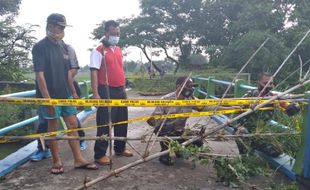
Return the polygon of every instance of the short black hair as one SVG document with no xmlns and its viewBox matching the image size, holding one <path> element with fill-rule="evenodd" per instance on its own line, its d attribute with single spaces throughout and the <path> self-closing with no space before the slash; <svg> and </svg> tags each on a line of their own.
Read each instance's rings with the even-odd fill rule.
<svg viewBox="0 0 310 190">
<path fill-rule="evenodd" d="M 259 81 L 265 76 L 270 77 L 274 76 L 270 73 L 268 72 L 262 72 L 258 74 L 258 81 Z"/>
<path fill-rule="evenodd" d="M 106 22 L 104 28 L 105 32 L 108 32 L 110 27 L 112 26 L 113 27 L 119 27 L 119 23 L 113 20 L 110 20 Z"/>
<path fill-rule="evenodd" d="M 192 87 L 196 87 L 197 85 L 194 80 L 194 79 L 191 78 L 187 76 L 181 76 L 177 78 L 176 82 L 176 86 L 181 85 L 183 85 L 184 82 L 187 81 L 185 86 Z"/>
</svg>

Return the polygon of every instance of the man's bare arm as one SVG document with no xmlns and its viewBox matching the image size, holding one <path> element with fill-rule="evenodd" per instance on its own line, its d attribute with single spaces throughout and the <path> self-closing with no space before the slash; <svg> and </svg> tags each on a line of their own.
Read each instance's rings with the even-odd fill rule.
<svg viewBox="0 0 310 190">
<path fill-rule="evenodd" d="M 91 69 L 91 85 L 93 93 L 93 99 L 100 99 L 100 96 L 98 92 L 98 70 L 94 69 Z"/>
<path fill-rule="evenodd" d="M 68 71 L 68 81 L 69 85 L 73 98 L 79 98 L 79 96 L 77 94 L 76 90 L 74 86 L 74 76 L 76 75 L 77 71 L 77 69 L 72 69 Z"/>
<path fill-rule="evenodd" d="M 44 99 L 45 98 L 50 98 L 50 96 L 47 88 L 46 81 L 44 76 L 44 72 L 36 72 L 36 78 L 38 85 L 40 91 Z"/>
</svg>

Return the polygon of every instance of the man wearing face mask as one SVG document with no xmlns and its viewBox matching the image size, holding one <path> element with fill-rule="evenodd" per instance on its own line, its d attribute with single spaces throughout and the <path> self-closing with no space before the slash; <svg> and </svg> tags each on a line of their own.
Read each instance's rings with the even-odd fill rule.
<svg viewBox="0 0 310 190">
<path fill-rule="evenodd" d="M 239 120 L 237 126 L 235 134 L 239 135 L 242 134 L 256 133 L 257 131 L 266 130 L 261 128 L 268 124 L 269 121 L 273 119 L 274 115 L 274 110 L 267 111 L 257 111 Z M 255 149 L 265 153 L 270 156 L 275 157 L 279 156 L 283 151 L 282 147 L 280 146 L 278 142 L 274 141 L 267 142 L 267 139 L 259 138 L 261 137 L 257 137 L 252 139 L 246 139 L 240 138 L 236 140 L 240 153 L 247 153 L 249 148 Z M 257 88 L 249 91 L 242 97 L 265 97 L 277 95 L 270 91 L 274 86 L 272 73 L 263 72 L 258 75 Z M 299 106 L 294 103 L 289 104 L 280 104 L 281 107 L 285 109 L 286 113 L 290 116 L 297 114 L 300 110 Z M 273 107 L 272 104 L 265 106 L 268 107 Z M 283 132 L 283 129 L 279 129 L 279 132 Z M 271 130 L 267 132 L 272 132 Z M 245 146 L 249 145 L 249 147 Z"/>
<path fill-rule="evenodd" d="M 193 96 L 194 88 L 198 85 L 194 83 L 193 79 L 183 76 L 176 79 L 176 91 L 168 94 L 162 97 L 162 99 L 167 100 L 189 100 L 194 98 Z M 178 118 L 170 118 L 165 121 L 162 128 L 159 133 L 159 136 L 182 136 L 185 130 L 186 122 L 188 118 L 182 117 Z M 205 110 L 214 110 L 216 106 L 209 106 L 202 108 L 184 106 L 186 107 L 164 107 L 160 106 L 155 108 L 154 113 L 153 111 L 152 116 L 157 115 L 161 115 L 183 113 L 187 113 L 192 112 L 193 109 L 200 111 Z M 157 133 L 164 120 L 162 119 L 158 119 L 156 120 L 153 116 L 146 121 L 150 126 L 154 127 L 154 133 Z M 159 157 L 159 161 L 163 164 L 169 166 L 174 164 L 174 160 L 168 155 L 164 155 Z M 160 141 L 161 151 L 166 151 L 169 147 L 169 143 L 164 141 Z M 196 146 L 201 147 L 204 143 L 200 140 L 193 142 L 192 144 Z M 223 107 L 219 107 L 216 109 L 230 109 Z M 182 143 L 186 140 L 178 140 L 179 143 Z"/>
<path fill-rule="evenodd" d="M 36 75 L 36 98 L 44 98 L 65 99 L 72 98 L 72 93 L 70 89 L 69 80 L 70 75 L 69 74 L 70 66 L 68 54 L 65 49 L 65 45 L 62 40 L 64 36 L 64 30 L 67 25 L 65 17 L 62 14 L 54 13 L 47 17 L 46 33 L 46 37 L 34 45 L 32 52 L 34 68 Z M 72 129 L 77 127 L 77 121 L 76 114 L 77 112 L 76 107 L 68 106 L 40 106 L 41 112 L 41 116 L 43 119 L 48 121 L 48 132 L 57 131 L 58 127 L 58 120 L 62 115 L 68 128 Z M 74 159 L 74 166 L 78 169 L 86 169 L 95 170 L 99 168 L 96 165 L 87 161 L 82 155 L 80 151 L 79 140 L 68 140 L 69 144 L 73 153 Z M 59 155 L 58 142 L 55 140 L 50 140 L 49 145 L 52 155 L 52 162 L 51 174 L 60 174 L 64 172 L 63 164 Z M 69 132 L 68 136 L 77 136 L 77 132 Z"/>
<path fill-rule="evenodd" d="M 92 50 L 90 61 L 91 83 L 94 99 L 126 99 L 127 97 L 125 89 L 125 76 L 123 68 L 123 55 L 120 47 L 116 46 L 118 45 L 120 33 L 119 23 L 113 20 L 105 22 L 104 30 L 105 32 L 100 44 Z M 96 140 L 94 149 L 95 155 L 94 155 L 96 162 L 102 165 L 106 165 L 110 164 L 110 158 L 106 156 L 106 152 L 108 145 L 108 141 L 104 140 Z M 128 111 L 127 107 L 112 107 L 111 112 L 111 122 L 114 123 L 128 120 Z M 107 107 L 98 107 L 96 117 L 97 126 L 106 125 L 109 123 L 109 113 Z M 130 151 L 126 149 L 126 141 L 114 141 L 114 150 L 116 155 L 121 156 L 130 157 L 134 155 Z M 114 136 L 126 137 L 128 125 L 126 124 L 121 124 L 119 125 L 114 125 Z M 97 130 L 97 136 L 109 135 L 109 127 L 99 127 Z"/>
</svg>

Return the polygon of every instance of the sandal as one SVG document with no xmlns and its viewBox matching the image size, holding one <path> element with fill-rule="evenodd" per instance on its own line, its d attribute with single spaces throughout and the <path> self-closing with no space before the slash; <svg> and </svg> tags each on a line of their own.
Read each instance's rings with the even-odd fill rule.
<svg viewBox="0 0 310 190">
<path fill-rule="evenodd" d="M 96 164 L 92 163 L 85 163 L 87 164 L 83 164 L 79 166 L 76 166 L 73 168 L 78 169 L 93 170 L 95 170 L 99 169 Z"/>
<path fill-rule="evenodd" d="M 60 166 L 53 166 L 51 169 L 51 173 L 57 175 L 64 173 L 64 169 L 62 165 L 58 165 Z"/>
</svg>

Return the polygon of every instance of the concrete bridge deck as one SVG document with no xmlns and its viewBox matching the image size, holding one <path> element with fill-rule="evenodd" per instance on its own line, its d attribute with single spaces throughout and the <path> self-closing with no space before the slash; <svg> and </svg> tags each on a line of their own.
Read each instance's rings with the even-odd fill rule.
<svg viewBox="0 0 310 190">
<path fill-rule="evenodd" d="M 110 190 L 119 189 L 130 189 L 134 190 L 143 189 L 230 189 L 221 183 L 216 182 L 216 174 L 211 164 L 206 166 L 198 165 L 194 170 L 190 161 L 182 160 L 177 160 L 176 164 L 170 167 L 160 164 L 157 159 L 142 164 L 125 171 L 117 177 L 112 177 L 96 184 L 88 189 L 106 189 Z M 54 175 L 50 173 L 51 159 L 46 159 L 40 162 L 29 162 L 20 167 L 0 181 L 0 189 L 7 190 L 32 189 L 44 189 L 48 190 L 65 189 L 72 189 L 83 184 L 85 179 L 94 179 L 100 176 L 107 174 L 109 170 L 109 166 L 99 166 L 99 170 L 95 171 L 83 170 L 78 170 L 73 168 L 72 154 L 66 141 L 60 141 L 59 145 L 61 150 L 60 154 L 63 161 L 65 173 L 61 175 Z M 234 141 L 218 142 L 208 142 L 214 153 L 231 154 L 238 154 Z M 152 129 L 144 122 L 139 122 L 129 124 L 128 137 L 139 137 L 147 131 Z M 141 158 L 135 151 L 134 157 L 128 158 L 113 156 L 113 170 Z M 141 117 L 150 115 L 154 108 L 135 108 L 131 107 L 129 110 L 129 118 Z M 93 161 L 93 141 L 87 141 L 87 148 L 82 154 L 89 160 Z M 131 144 L 142 154 L 147 144 L 139 141 L 132 141 Z M 95 113 L 82 124 L 86 127 L 95 125 Z M 190 118 L 187 125 L 191 125 L 196 122 L 198 118 Z M 151 153 L 159 152 L 159 145 L 157 142 Z M 130 92 L 129 95 L 130 98 L 138 98 L 137 94 Z M 94 135 L 96 131 L 87 131 L 88 135 Z M 205 123 L 205 117 L 199 121 Z M 261 177 L 257 183 L 261 183 Z M 283 179 L 282 174 L 279 179 Z M 139 98 L 146 98 L 140 96 Z"/>
</svg>

